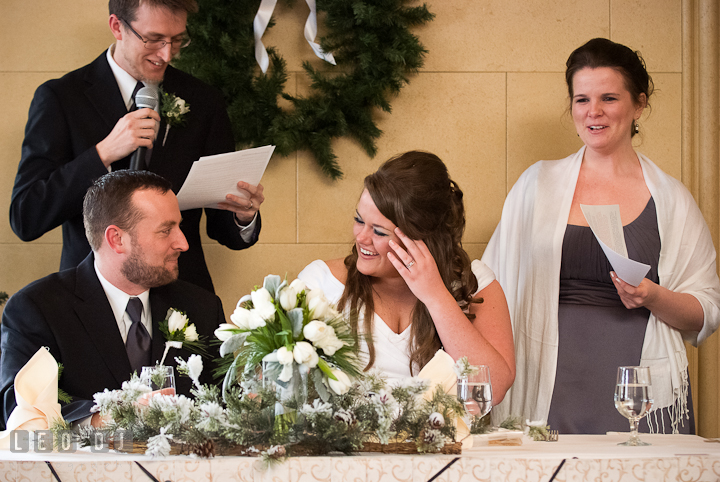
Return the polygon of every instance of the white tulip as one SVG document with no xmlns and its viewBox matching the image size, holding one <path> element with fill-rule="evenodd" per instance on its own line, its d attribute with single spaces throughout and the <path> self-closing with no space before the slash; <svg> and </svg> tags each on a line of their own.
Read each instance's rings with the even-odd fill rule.
<svg viewBox="0 0 720 482">
<path fill-rule="evenodd" d="M 232 324 L 223 323 L 216 329 L 214 333 L 216 338 L 221 341 L 225 341 L 230 338 L 236 334 L 228 330 L 233 330 L 238 328 L 236 325 Z"/>
<path fill-rule="evenodd" d="M 293 352 L 288 350 L 285 346 L 278 348 L 276 354 L 278 363 L 285 365 L 291 365 L 294 360 Z"/>
<path fill-rule="evenodd" d="M 297 303 L 297 298 L 298 292 L 293 289 L 291 285 L 282 289 L 279 296 L 279 300 L 280 304 L 284 310 L 289 311 L 296 307 Z"/>
<path fill-rule="evenodd" d="M 198 341 L 199 337 L 196 328 L 194 324 L 190 324 L 185 330 L 185 340 L 191 342 Z"/>
<path fill-rule="evenodd" d="M 303 333 L 304 337 L 312 342 L 317 345 L 317 343 L 328 335 L 329 331 L 334 330 L 322 321 L 318 320 L 313 320 L 306 325 L 303 329 Z"/>
<path fill-rule="evenodd" d="M 261 317 L 253 310 L 248 310 L 241 307 L 237 307 L 230 318 L 236 327 L 241 329 L 250 330 L 265 326 L 266 324 L 262 317 Z"/>
<path fill-rule="evenodd" d="M 331 356 L 335 354 L 337 350 L 338 350 L 346 344 L 338 338 L 332 328 L 328 326 L 329 330 L 326 335 L 321 339 L 314 343 L 316 347 L 322 349 L 326 355 Z"/>
<path fill-rule="evenodd" d="M 313 318 L 320 319 L 324 319 L 327 312 L 330 307 L 330 304 L 321 293 L 319 296 L 314 296 L 308 300 L 308 308 Z"/>
<path fill-rule="evenodd" d="M 339 395 L 342 395 L 348 392 L 352 384 L 349 378 L 345 373 L 338 369 L 331 369 L 331 371 L 338 380 L 334 380 L 328 377 L 327 381 L 330 388 L 334 392 Z"/>
<path fill-rule="evenodd" d="M 297 306 L 297 296 L 307 288 L 305 284 L 302 280 L 295 279 L 290 285 L 285 287 L 281 292 L 279 296 L 279 301 L 282 307 L 287 311 L 289 311 Z"/>
<path fill-rule="evenodd" d="M 299 279 L 296 279 L 291 282 L 289 287 L 299 293 L 305 290 L 306 290 L 306 286 L 305 282 Z"/>
<path fill-rule="evenodd" d="M 181 330 L 185 327 L 188 322 L 187 316 L 173 309 L 168 319 L 168 329 L 171 333 L 176 331 Z"/>
<path fill-rule="evenodd" d="M 319 319 L 324 321 L 339 317 L 339 312 L 335 309 L 335 305 L 329 301 L 322 290 L 318 289 L 307 291 L 307 301 L 308 307 L 312 314 L 314 319 Z"/>
<path fill-rule="evenodd" d="M 253 305 L 253 312 L 260 316 L 262 319 L 270 321 L 275 317 L 275 306 L 272 298 L 269 292 L 264 288 L 259 288 L 251 293 L 251 297 Z"/>
<path fill-rule="evenodd" d="M 299 364 L 305 364 L 309 368 L 313 368 L 318 365 L 319 357 L 315 349 L 311 344 L 307 342 L 302 341 L 296 343 L 293 350 L 293 354 L 295 361 Z"/>
</svg>

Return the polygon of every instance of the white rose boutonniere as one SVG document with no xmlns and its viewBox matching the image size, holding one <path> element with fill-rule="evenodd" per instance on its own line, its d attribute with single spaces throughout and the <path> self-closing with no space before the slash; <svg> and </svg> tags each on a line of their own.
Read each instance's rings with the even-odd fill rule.
<svg viewBox="0 0 720 482">
<path fill-rule="evenodd" d="M 164 147 L 170 128 L 173 127 L 180 127 L 186 124 L 185 114 L 190 113 L 190 105 L 183 99 L 174 94 L 163 91 L 162 86 L 160 89 L 160 97 L 161 107 L 160 111 L 161 117 L 166 123 L 166 129 L 162 144 Z"/>
<path fill-rule="evenodd" d="M 206 356 L 208 355 L 204 341 L 202 337 L 198 335 L 195 325 L 190 323 L 189 319 L 185 313 L 174 308 L 169 308 L 165 320 L 159 323 L 159 328 L 165 337 L 166 341 L 165 351 L 159 365 L 163 365 L 164 360 L 170 348 L 182 348 L 184 345 L 190 352 Z"/>
</svg>

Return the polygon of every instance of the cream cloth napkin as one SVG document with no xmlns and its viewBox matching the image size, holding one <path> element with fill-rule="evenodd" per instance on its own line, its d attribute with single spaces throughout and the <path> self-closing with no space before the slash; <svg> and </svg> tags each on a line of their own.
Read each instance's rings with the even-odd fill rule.
<svg viewBox="0 0 720 482">
<path fill-rule="evenodd" d="M 430 389 L 426 391 L 424 396 L 427 400 L 431 399 L 436 386 L 441 386 L 446 393 L 455 395 L 457 392 L 457 376 L 454 371 L 455 360 L 448 354 L 441 349 L 436 352 L 432 359 L 425 365 L 418 375 L 418 377 L 430 381 Z M 473 444 L 473 439 L 470 435 L 470 430 L 462 418 L 458 417 L 456 421 L 457 433 L 458 440 L 462 441 L 462 448 L 467 449 L 471 448 Z"/>
<path fill-rule="evenodd" d="M 62 419 L 61 407 L 58 401 L 58 366 L 54 358 L 45 347 L 41 347 L 17 374 L 14 381 L 14 388 L 17 405 L 11 414 L 6 425 L 7 430 L 0 432 L 0 449 L 9 451 L 10 435 L 11 430 L 24 430 L 31 431 L 48 429 L 56 418 Z"/>
</svg>

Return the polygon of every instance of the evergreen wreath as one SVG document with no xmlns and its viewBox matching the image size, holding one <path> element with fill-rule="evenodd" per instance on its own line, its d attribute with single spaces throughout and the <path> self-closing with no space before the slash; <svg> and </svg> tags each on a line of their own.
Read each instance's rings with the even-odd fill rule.
<svg viewBox="0 0 720 482">
<path fill-rule="evenodd" d="M 390 96 L 397 95 L 402 87 L 409 82 L 407 75 L 419 71 L 427 51 L 409 29 L 431 21 L 434 17 L 425 4 L 419 7 L 406 7 L 413 0 L 317 0 L 317 11 L 325 14 L 326 35 L 318 40 L 323 50 L 332 53 L 337 63 L 336 68 L 328 64 L 324 73 L 315 69 L 306 61 L 302 66 L 311 80 L 312 93 L 307 97 L 296 97 L 283 92 L 287 76 L 285 61 L 273 47 L 267 47 L 270 63 L 267 74 L 263 74 L 257 65 L 254 54 L 253 20 L 261 1 L 199 0 L 200 10 L 188 20 L 188 29 L 193 41 L 173 63 L 179 68 L 220 89 L 224 95 L 238 148 L 275 144 L 277 152 L 285 156 L 302 149 L 312 152 L 323 172 L 333 179 L 341 179 L 343 174 L 331 146 L 333 138 L 348 136 L 356 140 L 372 158 L 377 152 L 376 141 L 382 133 L 372 118 L 375 107 L 391 113 Z M 278 104 L 279 96 L 291 102 L 293 110 L 282 110 Z M 296 0 L 281 0 L 291 7 Z M 268 29 L 275 23 L 271 20 Z"/>
</svg>

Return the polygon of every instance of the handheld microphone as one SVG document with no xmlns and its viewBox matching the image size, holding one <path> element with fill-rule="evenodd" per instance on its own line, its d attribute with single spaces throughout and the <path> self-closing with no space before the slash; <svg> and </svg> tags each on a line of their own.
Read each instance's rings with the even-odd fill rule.
<svg viewBox="0 0 720 482">
<path fill-rule="evenodd" d="M 137 109 L 146 108 L 156 109 L 159 101 L 157 89 L 147 86 L 138 90 L 138 91 L 135 97 L 135 104 Z M 139 147 L 132 155 L 129 170 L 144 170 L 148 168 L 145 160 L 147 149 L 146 147 Z"/>
</svg>

